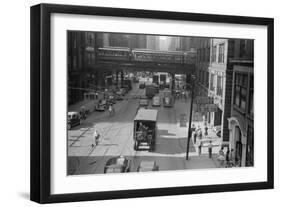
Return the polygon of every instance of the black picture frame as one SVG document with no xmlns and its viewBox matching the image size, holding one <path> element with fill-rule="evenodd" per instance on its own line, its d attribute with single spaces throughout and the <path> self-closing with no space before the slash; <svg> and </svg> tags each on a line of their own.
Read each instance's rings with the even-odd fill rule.
<svg viewBox="0 0 281 207">
<path fill-rule="evenodd" d="M 31 55 L 30 59 L 31 65 L 31 146 L 30 156 L 31 158 L 30 190 L 31 200 L 40 203 L 47 203 L 113 199 L 155 196 L 219 192 L 248 190 L 265 189 L 272 189 L 274 186 L 274 148 L 273 144 L 274 130 L 274 72 L 273 68 L 274 56 L 274 20 L 271 18 L 219 15 L 207 14 L 160 11 L 111 8 L 80 6 L 65 5 L 45 4 L 40 4 L 31 7 L 31 34 L 30 39 Z M 268 80 L 267 91 L 268 95 L 267 100 L 267 122 L 267 181 L 263 182 L 256 182 L 229 184 L 177 187 L 115 191 L 97 192 L 91 192 L 68 194 L 51 194 L 50 172 L 51 168 L 50 154 L 51 146 L 50 136 L 51 124 L 50 102 L 51 98 L 50 83 L 51 75 L 50 66 L 50 35 L 51 27 L 50 16 L 54 13 L 59 13 L 123 17 L 143 18 L 167 20 L 174 20 L 213 23 L 225 23 L 255 25 L 262 25 L 267 27 L 267 56 L 268 60 L 267 65 L 267 70 Z"/>
</svg>

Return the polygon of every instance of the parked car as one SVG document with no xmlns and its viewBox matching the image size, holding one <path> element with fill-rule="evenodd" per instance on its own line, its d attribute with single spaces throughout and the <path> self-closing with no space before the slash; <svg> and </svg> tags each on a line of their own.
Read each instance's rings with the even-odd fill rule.
<svg viewBox="0 0 281 207">
<path fill-rule="evenodd" d="M 172 107 L 173 105 L 172 101 L 172 97 L 170 96 L 166 96 L 163 98 L 164 106 L 165 107 Z"/>
<path fill-rule="evenodd" d="M 152 106 L 160 106 L 161 105 L 160 102 L 160 97 L 158 96 L 154 96 L 152 102 Z"/>
<path fill-rule="evenodd" d="M 95 109 L 95 111 L 106 111 L 104 110 L 108 109 L 108 102 L 105 100 L 100 100 L 96 106 Z"/>
<path fill-rule="evenodd" d="M 117 101 L 121 101 L 124 100 L 124 97 L 121 95 L 116 94 L 116 99 Z"/>
<path fill-rule="evenodd" d="M 114 95 L 109 95 L 108 99 L 107 100 L 108 103 L 111 104 L 115 104 L 116 103 L 116 99 Z"/>
<path fill-rule="evenodd" d="M 221 125 L 217 125 L 219 126 L 214 126 L 213 129 L 217 136 L 220 137 L 221 137 Z"/>
<path fill-rule="evenodd" d="M 145 96 L 141 96 L 140 99 L 139 105 L 142 106 L 148 106 L 149 105 L 149 101 L 147 97 Z"/>
<path fill-rule="evenodd" d="M 159 165 L 158 167 L 155 161 L 148 161 L 142 160 L 137 169 L 137 172 L 143 172 L 158 171 L 159 169 Z"/>
<path fill-rule="evenodd" d="M 130 160 L 129 160 L 123 156 L 119 156 L 111 158 L 106 162 L 106 164 L 104 168 L 104 173 L 122 173 L 129 172 L 130 170 Z"/>
<path fill-rule="evenodd" d="M 145 87 L 145 83 L 139 83 L 139 89 L 144 89 Z"/>
<path fill-rule="evenodd" d="M 67 127 L 69 131 L 72 127 L 73 127 L 81 124 L 80 113 L 78 112 L 68 112 L 67 119 L 68 123 L 67 121 Z"/>
</svg>

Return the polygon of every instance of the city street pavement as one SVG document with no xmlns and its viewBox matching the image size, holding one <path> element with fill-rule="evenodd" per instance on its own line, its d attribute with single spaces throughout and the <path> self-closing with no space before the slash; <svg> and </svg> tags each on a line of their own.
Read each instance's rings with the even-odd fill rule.
<svg viewBox="0 0 281 207">
<path fill-rule="evenodd" d="M 188 169 L 211 168 L 219 167 L 216 158 L 219 149 L 220 139 L 215 136 L 209 128 L 209 136 L 202 139 L 203 145 L 201 157 L 198 154 L 198 142 L 194 144 L 191 139 L 189 151 L 189 161 L 185 160 L 187 141 L 187 137 L 188 127 L 180 127 L 180 120 L 181 114 L 186 114 L 189 121 L 190 98 L 176 100 L 174 107 L 168 108 L 162 107 L 152 107 L 150 102 L 149 108 L 153 108 L 158 110 L 158 132 L 156 142 L 156 147 L 154 152 L 149 152 L 145 150 L 134 151 L 133 146 L 133 121 L 137 111 L 139 103 L 139 99 L 134 98 L 146 93 L 144 89 L 139 89 L 138 84 L 134 84 L 132 90 L 127 94 L 125 99 L 116 103 L 114 106 L 116 112 L 114 116 L 109 117 L 108 112 L 93 112 L 87 118 L 82 125 L 75 127 L 68 131 L 68 174 L 96 174 L 103 173 L 104 167 L 107 160 L 112 157 L 122 155 L 131 160 L 131 166 L 130 171 L 135 172 L 141 160 L 155 160 L 160 170 L 177 170 Z M 207 147 L 209 140 L 213 140 L 213 151 L 214 155 L 213 159 L 209 159 L 207 155 Z M 96 129 L 101 135 L 100 141 L 98 145 L 93 147 L 94 141 L 93 134 Z M 203 122 L 197 122 L 194 124 L 203 126 Z"/>
</svg>

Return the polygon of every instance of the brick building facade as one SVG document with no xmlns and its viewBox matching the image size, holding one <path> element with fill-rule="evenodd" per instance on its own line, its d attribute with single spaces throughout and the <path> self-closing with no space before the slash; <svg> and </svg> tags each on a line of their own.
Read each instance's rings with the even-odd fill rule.
<svg viewBox="0 0 281 207">
<path fill-rule="evenodd" d="M 235 77 L 235 72 L 233 71 L 241 70 L 248 73 L 249 69 L 245 67 L 245 63 L 249 67 L 254 67 L 248 64 L 253 61 L 253 40 L 229 39 L 200 38 L 197 44 L 197 52 L 198 56 L 197 67 L 197 75 L 198 79 L 197 84 L 197 95 L 201 96 L 212 97 L 218 108 L 216 112 L 208 112 L 204 114 L 209 125 L 214 126 L 221 126 L 222 145 L 226 146 L 233 145 L 233 135 L 229 125 L 229 118 L 235 116 L 235 109 L 233 109 L 233 99 L 235 98 L 233 94 L 233 81 Z M 247 126 L 250 121 L 240 124 Z M 249 116 L 243 118 L 246 119 Z"/>
</svg>

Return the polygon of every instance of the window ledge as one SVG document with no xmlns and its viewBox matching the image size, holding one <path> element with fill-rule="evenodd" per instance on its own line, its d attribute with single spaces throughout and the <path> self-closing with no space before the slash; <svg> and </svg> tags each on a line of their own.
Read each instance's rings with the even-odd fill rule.
<svg viewBox="0 0 281 207">
<path fill-rule="evenodd" d="M 233 105 L 233 108 L 240 113 L 244 115 L 247 113 L 242 109 L 235 105 Z"/>
</svg>

